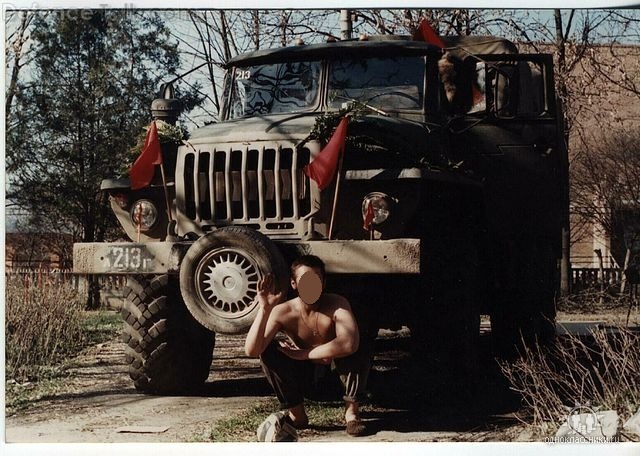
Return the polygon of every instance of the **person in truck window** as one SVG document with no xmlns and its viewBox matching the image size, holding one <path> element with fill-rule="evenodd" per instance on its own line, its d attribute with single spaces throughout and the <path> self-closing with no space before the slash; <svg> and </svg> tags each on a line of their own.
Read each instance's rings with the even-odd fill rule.
<svg viewBox="0 0 640 456">
<path fill-rule="evenodd" d="M 345 388 L 344 398 L 346 405 L 345 417 L 347 434 L 354 436 L 362 435 L 365 430 L 359 415 L 358 403 L 365 391 L 370 365 L 368 354 L 363 350 L 359 350 L 360 340 L 358 327 L 349 303 L 343 296 L 323 292 L 325 268 L 321 258 L 307 254 L 294 261 L 291 267 L 291 286 L 299 296 L 282 303 L 283 292 L 275 293 L 273 277 L 268 275 L 260 281 L 256 299 L 260 308 L 244 342 L 247 356 L 259 357 L 265 374 L 279 401 L 282 409 L 288 409 L 288 419 L 298 429 L 308 427 L 308 419 L 304 406 L 304 398 L 309 389 L 317 363 L 329 365 L 338 373 Z M 285 335 L 285 339 L 273 339 L 279 332 Z"/>
</svg>

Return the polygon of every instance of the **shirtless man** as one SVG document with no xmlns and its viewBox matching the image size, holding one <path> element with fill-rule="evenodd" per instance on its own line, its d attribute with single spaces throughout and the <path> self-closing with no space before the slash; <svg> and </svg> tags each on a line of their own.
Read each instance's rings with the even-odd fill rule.
<svg viewBox="0 0 640 456">
<path fill-rule="evenodd" d="M 248 356 L 259 357 L 266 376 L 274 390 L 282 408 L 289 410 L 289 418 L 295 427 L 300 429 L 308 426 L 308 419 L 304 407 L 304 395 L 310 372 L 313 372 L 314 364 L 330 364 L 338 373 L 345 388 L 344 398 L 346 405 L 345 417 L 347 434 L 356 436 L 362 435 L 365 429 L 359 418 L 358 401 L 365 389 L 370 365 L 368 354 L 359 349 L 359 331 L 349 303 L 344 297 L 335 294 L 323 293 L 325 273 L 324 264 L 320 258 L 306 254 L 295 261 L 291 267 L 291 287 L 299 293 L 296 298 L 281 303 L 282 292 L 275 294 L 272 276 L 267 276 L 259 283 L 257 298 L 259 309 L 245 341 L 245 351 Z M 289 338 L 278 342 L 273 337 L 280 331 Z"/>
</svg>

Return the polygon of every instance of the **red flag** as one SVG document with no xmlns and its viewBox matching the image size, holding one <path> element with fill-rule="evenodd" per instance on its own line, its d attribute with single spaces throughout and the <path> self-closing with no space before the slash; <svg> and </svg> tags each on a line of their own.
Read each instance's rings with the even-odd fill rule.
<svg viewBox="0 0 640 456">
<path fill-rule="evenodd" d="M 153 178 L 155 170 L 155 165 L 162 164 L 162 155 L 160 143 L 155 122 L 154 120 L 150 125 L 147 133 L 142 151 L 130 169 L 129 174 L 131 189 L 136 190 L 148 186 Z"/>
<path fill-rule="evenodd" d="M 304 167 L 304 171 L 306 175 L 317 183 L 319 189 L 322 190 L 330 184 L 335 174 L 338 164 L 340 155 L 344 150 L 347 126 L 349 121 L 349 117 L 343 117 L 336 129 L 333 135 L 327 144 L 310 164 Z"/>
<path fill-rule="evenodd" d="M 445 48 L 445 44 L 433 29 L 430 25 L 426 19 L 422 19 L 422 20 L 412 38 L 417 41 L 423 41 L 427 43 L 432 44 L 440 48 Z"/>
<path fill-rule="evenodd" d="M 375 212 L 373 207 L 373 203 L 370 201 L 368 201 L 366 212 L 364 217 L 363 228 L 364 230 L 369 231 L 371 227 L 372 222 L 375 217 Z"/>
</svg>

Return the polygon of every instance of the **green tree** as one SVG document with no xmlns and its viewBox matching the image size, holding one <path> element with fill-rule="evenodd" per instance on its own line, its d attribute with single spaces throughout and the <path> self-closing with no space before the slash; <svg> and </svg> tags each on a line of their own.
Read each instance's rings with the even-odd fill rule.
<svg viewBox="0 0 640 456">
<path fill-rule="evenodd" d="M 101 242 L 113 236 L 115 223 L 100 185 L 102 178 L 114 177 L 125 161 L 131 161 L 129 152 L 142 128 L 150 119 L 149 107 L 155 90 L 179 68 L 180 62 L 176 44 L 169 40 L 169 32 L 156 14 L 130 11 L 67 11 L 37 13 L 31 33 L 33 60 L 29 70 L 22 73 L 15 95 L 11 124 L 7 125 L 7 145 L 8 199 L 30 213 L 29 225 L 56 232 L 67 232 L 83 242 Z M 184 94 L 189 109 L 201 101 L 193 92 Z M 95 290 L 90 295 L 87 306 L 94 307 L 97 303 Z"/>
</svg>

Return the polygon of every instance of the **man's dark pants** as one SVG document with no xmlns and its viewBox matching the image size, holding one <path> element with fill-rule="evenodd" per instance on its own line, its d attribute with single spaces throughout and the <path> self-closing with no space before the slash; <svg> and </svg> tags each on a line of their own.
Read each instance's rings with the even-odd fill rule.
<svg viewBox="0 0 640 456">
<path fill-rule="evenodd" d="M 310 390 L 313 381 L 314 373 L 318 364 L 308 360 L 302 361 L 292 359 L 278 350 L 278 343 L 274 339 L 260 357 L 263 370 L 279 401 L 282 409 L 288 409 L 303 403 L 304 398 Z M 331 369 L 337 372 L 345 389 L 344 400 L 351 402 L 355 401 L 361 402 L 364 398 L 370 367 L 371 350 L 365 342 L 354 354 L 341 358 L 334 359 L 331 365 Z"/>
</svg>

